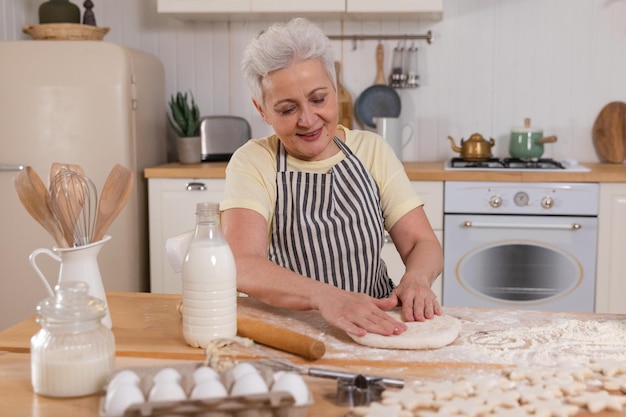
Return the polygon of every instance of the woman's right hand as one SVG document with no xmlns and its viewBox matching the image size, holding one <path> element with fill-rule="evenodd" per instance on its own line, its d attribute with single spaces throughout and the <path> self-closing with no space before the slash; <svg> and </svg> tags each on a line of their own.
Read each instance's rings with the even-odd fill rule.
<svg viewBox="0 0 626 417">
<path fill-rule="evenodd" d="M 328 291 L 324 291 L 313 299 L 313 304 L 318 310 L 324 319 L 332 325 L 348 333 L 358 336 L 363 336 L 367 333 L 374 333 L 387 336 L 404 332 L 407 328 L 406 324 L 393 319 L 385 312 L 396 306 L 397 302 L 394 298 L 377 299 L 361 293 L 353 293 L 329 286 Z"/>
</svg>

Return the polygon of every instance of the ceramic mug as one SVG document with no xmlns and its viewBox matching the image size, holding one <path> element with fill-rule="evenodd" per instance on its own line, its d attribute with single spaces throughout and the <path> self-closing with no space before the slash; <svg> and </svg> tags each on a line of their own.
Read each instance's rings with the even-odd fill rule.
<svg viewBox="0 0 626 417">
<path fill-rule="evenodd" d="M 385 139 L 386 139 L 392 148 L 398 159 L 402 160 L 402 150 L 406 147 L 413 137 L 413 128 L 408 124 L 403 124 L 399 118 L 395 117 L 377 117 L 372 119 L 376 125 L 377 133 Z"/>
</svg>

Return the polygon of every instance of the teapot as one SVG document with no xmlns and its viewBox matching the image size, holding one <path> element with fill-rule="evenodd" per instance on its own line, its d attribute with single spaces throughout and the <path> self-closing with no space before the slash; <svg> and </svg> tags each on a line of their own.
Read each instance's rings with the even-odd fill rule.
<svg viewBox="0 0 626 417">
<path fill-rule="evenodd" d="M 495 145 L 495 140 L 492 138 L 488 141 L 483 138 L 480 134 L 474 132 L 466 142 L 461 138 L 460 147 L 455 144 L 454 139 L 450 136 L 447 137 L 451 142 L 453 151 L 459 152 L 462 159 L 468 161 L 485 161 L 492 157 L 491 148 Z"/>
</svg>

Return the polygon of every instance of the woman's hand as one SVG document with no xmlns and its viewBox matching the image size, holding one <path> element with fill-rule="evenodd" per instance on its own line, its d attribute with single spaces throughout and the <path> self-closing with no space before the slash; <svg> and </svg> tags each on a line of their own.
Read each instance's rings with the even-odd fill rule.
<svg viewBox="0 0 626 417">
<path fill-rule="evenodd" d="M 394 291 L 390 297 L 398 304 L 402 304 L 402 315 L 405 320 L 410 321 L 423 321 L 427 319 L 431 319 L 436 315 L 441 315 L 441 308 L 436 296 L 432 290 L 429 284 L 421 284 L 418 280 L 414 280 L 410 277 L 405 275 L 398 286 Z"/>
<path fill-rule="evenodd" d="M 374 333 L 384 335 L 400 334 L 407 329 L 406 324 L 392 319 L 385 311 L 397 306 L 397 300 L 393 298 L 377 299 L 361 293 L 353 293 L 329 287 L 314 298 L 315 307 L 330 324 L 346 332 L 359 336 L 363 336 L 367 333 Z"/>
</svg>

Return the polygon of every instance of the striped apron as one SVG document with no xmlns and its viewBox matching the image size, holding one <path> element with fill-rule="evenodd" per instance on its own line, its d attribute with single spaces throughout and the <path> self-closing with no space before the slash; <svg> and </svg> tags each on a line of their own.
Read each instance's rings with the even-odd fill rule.
<svg viewBox="0 0 626 417">
<path fill-rule="evenodd" d="M 387 297 L 394 287 L 381 256 L 384 239 L 384 225 L 378 187 L 371 175 L 361 162 L 343 142 L 334 137 L 335 142 L 346 156 L 326 174 L 287 171 L 287 153 L 279 140 L 277 154 L 277 196 L 272 235 L 269 250 L 269 258 L 272 262 L 303 275 L 348 291 L 364 293 L 377 298 Z"/>
</svg>

